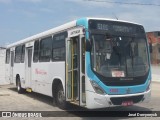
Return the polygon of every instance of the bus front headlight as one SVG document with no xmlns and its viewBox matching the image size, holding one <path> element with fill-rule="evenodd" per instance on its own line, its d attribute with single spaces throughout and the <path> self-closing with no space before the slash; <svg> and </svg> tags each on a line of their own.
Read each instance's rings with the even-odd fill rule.
<svg viewBox="0 0 160 120">
<path fill-rule="evenodd" d="M 97 94 L 105 95 L 106 93 L 105 92 L 95 81 L 91 80 L 90 81 L 92 86 Z"/>
</svg>

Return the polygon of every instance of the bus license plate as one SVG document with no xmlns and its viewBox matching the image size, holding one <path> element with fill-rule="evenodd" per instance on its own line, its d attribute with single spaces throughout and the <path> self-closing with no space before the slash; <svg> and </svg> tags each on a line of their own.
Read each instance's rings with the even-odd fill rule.
<svg viewBox="0 0 160 120">
<path fill-rule="evenodd" d="M 129 106 L 133 105 L 133 101 L 124 101 L 123 103 L 122 101 L 122 106 Z"/>
</svg>

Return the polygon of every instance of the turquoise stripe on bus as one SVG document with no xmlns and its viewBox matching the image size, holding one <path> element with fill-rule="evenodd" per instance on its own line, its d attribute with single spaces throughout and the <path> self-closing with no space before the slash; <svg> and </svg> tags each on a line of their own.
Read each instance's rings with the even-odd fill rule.
<svg viewBox="0 0 160 120">
<path fill-rule="evenodd" d="M 88 26 L 88 22 L 87 18 L 80 18 L 82 19 L 78 19 L 76 23 L 77 26 L 84 26 L 87 32 L 86 33 L 86 39 L 88 40 L 89 39 Z"/>
</svg>

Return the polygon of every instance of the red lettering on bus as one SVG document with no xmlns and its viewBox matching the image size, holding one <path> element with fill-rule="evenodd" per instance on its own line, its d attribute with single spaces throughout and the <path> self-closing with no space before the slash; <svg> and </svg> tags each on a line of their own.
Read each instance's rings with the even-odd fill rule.
<svg viewBox="0 0 160 120">
<path fill-rule="evenodd" d="M 35 72 L 35 74 L 46 75 L 48 75 L 46 74 L 48 73 L 43 70 L 37 69 L 36 67 Z"/>
</svg>

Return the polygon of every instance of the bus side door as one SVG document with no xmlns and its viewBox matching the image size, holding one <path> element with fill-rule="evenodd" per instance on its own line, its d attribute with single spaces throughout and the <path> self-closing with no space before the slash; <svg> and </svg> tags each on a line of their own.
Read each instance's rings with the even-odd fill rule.
<svg viewBox="0 0 160 120">
<path fill-rule="evenodd" d="M 85 40 L 83 32 L 83 28 L 76 28 L 69 31 L 68 32 L 68 37 L 66 40 L 66 100 L 74 104 L 80 105 L 81 106 L 85 106 L 85 67 L 85 49 L 84 51 L 85 45 Z"/>
</svg>

